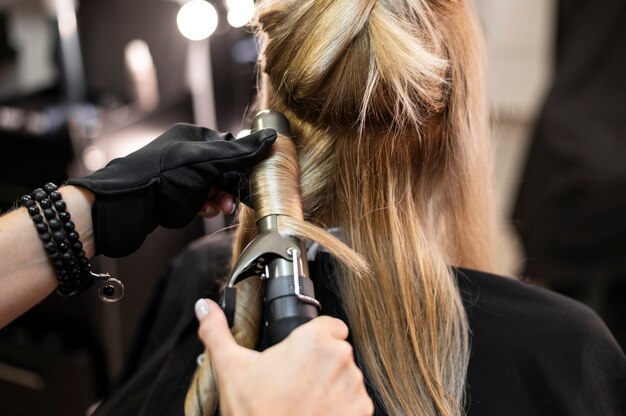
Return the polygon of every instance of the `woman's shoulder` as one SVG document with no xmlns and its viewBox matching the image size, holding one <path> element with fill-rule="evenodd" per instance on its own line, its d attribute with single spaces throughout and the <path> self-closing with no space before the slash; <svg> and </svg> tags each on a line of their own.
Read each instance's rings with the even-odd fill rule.
<svg viewBox="0 0 626 416">
<path fill-rule="evenodd" d="M 591 349 L 607 348 L 623 354 L 607 327 L 598 315 L 586 305 L 552 291 L 510 278 L 468 269 L 455 269 L 460 292 L 466 309 L 472 333 L 487 331 L 497 334 L 502 346 L 506 345 L 510 353 L 539 354 L 559 351 L 577 353 L 587 352 Z"/>
<path fill-rule="evenodd" d="M 579 302 L 549 290 L 532 285 L 516 279 L 474 270 L 458 268 L 455 270 L 461 295 L 469 315 L 477 314 L 493 323 L 500 321 L 505 322 L 509 328 L 515 323 L 525 326 L 528 331 L 539 332 L 548 327 L 551 329 L 550 333 L 554 333 L 553 326 L 557 325 L 563 330 L 585 331 L 590 329 L 603 332 L 610 335 L 607 328 L 595 312 L 585 305 Z"/>
<path fill-rule="evenodd" d="M 513 414 L 560 414 L 575 415 L 594 414 L 619 415 L 626 411 L 626 358 L 607 328 L 598 315 L 585 305 L 556 293 L 513 279 L 467 269 L 455 269 L 460 291 L 468 316 L 471 334 L 471 353 L 468 377 L 470 408 L 481 413 L 488 413 L 492 406 L 519 406 Z"/>
</svg>

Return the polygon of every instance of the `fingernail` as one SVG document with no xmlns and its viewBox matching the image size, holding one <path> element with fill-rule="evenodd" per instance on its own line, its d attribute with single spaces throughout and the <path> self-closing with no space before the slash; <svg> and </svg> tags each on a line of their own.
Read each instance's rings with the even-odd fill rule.
<svg viewBox="0 0 626 416">
<path fill-rule="evenodd" d="M 232 205 L 229 215 L 231 215 L 235 213 L 237 206 L 238 205 L 234 202 L 232 202 Z"/>
<path fill-rule="evenodd" d="M 199 299 L 195 304 L 194 308 L 197 319 L 201 321 L 203 319 L 210 313 L 210 307 L 208 303 L 203 299 Z"/>
</svg>

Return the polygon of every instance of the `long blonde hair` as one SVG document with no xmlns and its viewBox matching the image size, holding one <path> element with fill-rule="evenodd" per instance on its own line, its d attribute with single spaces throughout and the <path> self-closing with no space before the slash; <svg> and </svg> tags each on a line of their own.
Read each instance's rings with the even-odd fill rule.
<svg viewBox="0 0 626 416">
<path fill-rule="evenodd" d="M 482 53 L 477 26 L 468 0 L 262 0 L 257 3 L 257 27 L 262 40 L 260 106 L 282 112 L 289 119 L 296 137 L 303 219 L 315 225 L 341 227 L 346 248 L 334 240 L 324 240 L 343 264 L 336 275 L 338 290 L 348 320 L 357 359 L 388 414 L 461 415 L 469 350 L 469 333 L 467 320 L 450 264 L 489 270 L 491 266 L 490 154 L 483 89 Z M 198 374 L 187 400 L 187 414 L 202 414 L 194 403 L 202 402 L 205 414 L 216 406 L 215 393 L 196 398 Z M 234 255 L 255 236 L 254 213 L 244 212 Z M 284 232 L 319 240 L 316 229 L 305 231 L 300 218 Z"/>
</svg>

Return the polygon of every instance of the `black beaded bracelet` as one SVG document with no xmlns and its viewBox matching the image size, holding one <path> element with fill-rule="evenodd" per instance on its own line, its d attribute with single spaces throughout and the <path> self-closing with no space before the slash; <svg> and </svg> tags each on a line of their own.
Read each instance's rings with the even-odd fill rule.
<svg viewBox="0 0 626 416">
<path fill-rule="evenodd" d="M 102 300 L 108 302 L 115 302 L 123 297 L 124 289 L 122 282 L 105 274 L 99 274 L 93 273 L 77 231 L 57 186 L 52 183 L 48 183 L 42 188 L 37 188 L 29 195 L 24 195 L 18 200 L 18 204 L 26 208 L 34 224 L 58 278 L 59 284 L 56 292 L 63 296 L 74 296 L 80 294 L 93 285 L 94 281 L 100 281 L 99 290 L 99 295 Z"/>
<path fill-rule="evenodd" d="M 33 191 L 30 195 L 26 195 L 20 198 L 20 204 L 26 207 L 34 222 L 37 230 L 55 270 L 59 283 L 57 290 L 59 294 L 66 296 L 74 295 L 79 293 L 80 281 L 80 271 L 76 265 L 74 257 L 69 250 L 69 245 L 67 241 L 65 232 L 61 229 L 59 221 L 56 211 L 52 208 L 52 203 L 48 198 L 48 194 L 40 188 Z M 43 221 L 47 219 L 47 223 Z M 43 209 L 43 215 L 41 209 Z"/>
<path fill-rule="evenodd" d="M 19 200 L 19 205 L 26 208 L 34 223 L 37 231 L 44 246 L 44 248 L 50 259 L 54 268 L 57 273 L 57 275 L 61 273 L 63 269 L 63 263 L 61 259 L 61 255 L 53 238 L 48 225 L 44 220 L 44 216 L 40 210 L 36 202 L 32 199 L 31 195 L 24 195 Z"/>
<path fill-rule="evenodd" d="M 59 238 L 63 234 L 65 239 L 62 244 L 68 246 L 73 256 L 69 252 L 64 245 L 65 253 L 62 255 L 68 258 L 73 257 L 72 262 L 66 260 L 72 275 L 76 277 L 74 284 L 77 288 L 66 288 L 64 291 L 71 289 L 78 289 L 79 293 L 90 287 L 93 283 L 93 279 L 91 275 L 91 266 L 86 256 L 78 233 L 75 229 L 75 225 L 71 220 L 71 215 L 66 211 L 67 207 L 56 185 L 48 183 L 43 188 L 54 207 L 56 216 L 47 220 L 49 227 L 59 234 Z"/>
</svg>

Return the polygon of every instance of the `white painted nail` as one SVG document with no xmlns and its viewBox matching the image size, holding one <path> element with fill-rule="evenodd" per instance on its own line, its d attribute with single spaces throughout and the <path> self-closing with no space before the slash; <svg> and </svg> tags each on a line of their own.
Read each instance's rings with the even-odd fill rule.
<svg viewBox="0 0 626 416">
<path fill-rule="evenodd" d="M 200 321 L 206 317 L 210 312 L 210 307 L 208 303 L 203 299 L 199 299 L 195 304 L 194 308 L 197 319 Z"/>
</svg>

